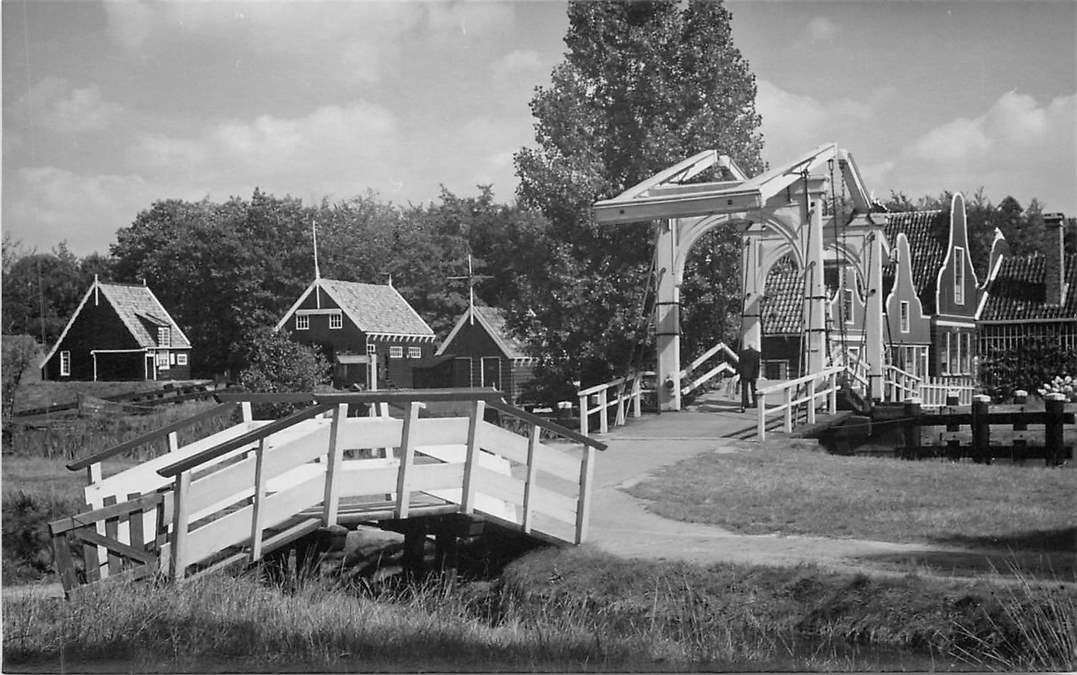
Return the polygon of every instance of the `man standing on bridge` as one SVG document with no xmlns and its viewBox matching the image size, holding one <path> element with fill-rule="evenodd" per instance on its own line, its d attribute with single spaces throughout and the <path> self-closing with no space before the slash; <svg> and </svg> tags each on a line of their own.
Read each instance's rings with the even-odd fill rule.
<svg viewBox="0 0 1077 675">
<path fill-rule="evenodd" d="M 760 352 L 751 344 L 746 344 L 740 352 L 737 370 L 740 379 L 741 393 L 741 403 L 740 412 L 744 412 L 749 406 L 748 399 L 751 391 L 751 407 L 756 407 L 756 381 L 759 375 L 760 367 Z"/>
</svg>

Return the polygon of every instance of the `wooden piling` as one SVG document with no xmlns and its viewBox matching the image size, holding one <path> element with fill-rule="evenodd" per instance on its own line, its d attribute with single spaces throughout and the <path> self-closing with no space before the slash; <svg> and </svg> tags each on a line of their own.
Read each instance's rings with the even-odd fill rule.
<svg viewBox="0 0 1077 675">
<path fill-rule="evenodd" d="M 904 401 L 904 414 L 905 420 L 902 426 L 905 448 L 904 459 L 917 459 L 920 453 L 921 439 L 921 401 L 917 398 L 909 398 Z"/>
<path fill-rule="evenodd" d="M 1065 407 L 1066 400 L 1064 394 L 1048 394 L 1045 398 L 1046 411 L 1045 434 L 1045 465 L 1054 466 L 1062 463 L 1064 452 L 1064 429 Z"/>
<path fill-rule="evenodd" d="M 989 411 L 990 397 L 985 395 L 975 395 L 973 399 L 971 411 L 972 415 L 972 455 L 974 462 L 990 464 L 993 460 L 990 446 L 990 424 Z"/>
</svg>

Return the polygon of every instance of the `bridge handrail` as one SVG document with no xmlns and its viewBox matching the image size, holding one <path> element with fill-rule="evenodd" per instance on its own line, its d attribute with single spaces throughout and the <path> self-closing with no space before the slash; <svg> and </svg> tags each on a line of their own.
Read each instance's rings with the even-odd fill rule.
<svg viewBox="0 0 1077 675">
<path fill-rule="evenodd" d="M 720 351 L 724 351 L 726 355 L 734 361 L 739 363 L 739 356 L 729 347 L 724 342 L 720 342 L 709 349 L 690 363 L 686 368 L 681 371 L 681 377 L 686 378 L 691 371 L 695 369 L 710 358 Z"/>
<path fill-rule="evenodd" d="M 536 415 L 510 405 L 501 400 L 486 401 L 487 406 L 562 437 L 600 451 L 606 450 L 608 445 Z"/>
<path fill-rule="evenodd" d="M 261 440 L 294 425 L 299 422 L 333 409 L 333 403 L 317 403 L 280 419 L 275 420 L 254 430 L 156 470 L 159 475 L 166 478 L 172 478 L 182 473 L 237 449 Z"/>
<path fill-rule="evenodd" d="M 775 384 L 756 390 L 757 420 L 757 432 L 760 442 L 766 439 L 766 418 L 771 415 L 784 414 L 784 430 L 787 434 L 793 430 L 793 412 L 796 407 L 807 403 L 807 415 L 809 424 L 815 423 L 816 401 L 822 398 L 827 404 L 830 414 L 836 412 L 836 399 L 838 388 L 837 375 L 846 370 L 844 366 L 830 366 L 819 372 L 788 381 Z M 769 394 L 774 394 L 783 393 L 783 402 L 769 409 L 766 405 L 766 399 Z M 808 392 L 806 396 L 794 400 L 793 395 L 803 385 L 808 385 Z M 816 384 L 821 381 L 827 381 L 827 387 L 821 391 L 816 389 Z"/>
<path fill-rule="evenodd" d="M 70 462 L 66 465 L 67 470 L 76 471 L 87 468 L 124 452 L 165 437 L 172 433 L 207 419 L 226 413 L 234 411 L 239 405 L 235 402 L 226 402 L 151 432 L 142 435 L 86 457 Z"/>
<path fill-rule="evenodd" d="M 756 393 L 765 395 L 778 392 L 788 388 L 795 388 L 806 383 L 815 381 L 821 378 L 840 372 L 844 370 L 844 366 L 831 366 L 826 368 L 818 373 L 806 375 L 796 379 L 780 382 L 761 388 L 757 388 Z"/>
<path fill-rule="evenodd" d="M 589 430 L 589 416 L 594 413 L 600 413 L 599 422 L 599 433 L 608 433 L 609 420 L 606 412 L 610 407 L 618 406 L 614 426 L 623 426 L 626 421 L 626 404 L 632 402 L 632 417 L 641 417 L 642 379 L 645 373 L 640 370 L 627 375 L 577 391 L 580 413 L 580 435 L 587 437 Z M 588 399 L 593 396 L 597 396 L 598 400 L 594 407 L 588 407 Z M 612 388 L 617 390 L 611 400 L 609 392 Z"/>
</svg>

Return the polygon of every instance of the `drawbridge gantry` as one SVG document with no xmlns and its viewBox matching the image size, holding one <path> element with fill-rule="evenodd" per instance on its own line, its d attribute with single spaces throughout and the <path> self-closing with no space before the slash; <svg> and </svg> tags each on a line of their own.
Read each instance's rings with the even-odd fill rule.
<svg viewBox="0 0 1077 675">
<path fill-rule="evenodd" d="M 660 172 L 615 197 L 594 203 L 594 217 L 603 226 L 652 220 L 656 232 L 655 269 L 658 402 L 661 410 L 681 409 L 680 288 L 687 258 L 695 242 L 716 227 L 739 227 L 743 238 L 742 254 L 744 307 L 739 344 L 761 350 L 761 303 L 768 271 L 784 256 L 791 254 L 804 276 L 803 325 L 805 329 L 807 374 L 822 374 L 828 365 L 826 330 L 826 295 L 823 270 L 825 248 L 837 251 L 857 273 L 865 290 L 866 317 L 864 327 L 868 390 L 873 398 L 880 398 L 883 388 L 883 266 L 890 253 L 884 232 L 887 214 L 875 212 L 851 153 L 829 142 L 786 164 L 749 178 L 731 159 L 709 149 Z M 827 199 L 839 180 L 844 194 L 851 195 L 852 212 L 837 212 Z M 712 168 L 722 169 L 729 180 L 689 182 Z M 838 168 L 838 180 L 833 180 L 835 163 Z"/>
</svg>

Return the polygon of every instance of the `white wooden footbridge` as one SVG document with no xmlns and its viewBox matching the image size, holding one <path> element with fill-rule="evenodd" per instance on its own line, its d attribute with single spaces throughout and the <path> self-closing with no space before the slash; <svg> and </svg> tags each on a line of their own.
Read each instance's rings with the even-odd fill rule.
<svg viewBox="0 0 1077 675">
<path fill-rule="evenodd" d="M 550 542 L 576 544 L 586 537 L 595 451 L 606 445 L 503 403 L 493 390 L 413 390 L 384 392 L 277 395 L 243 394 L 221 395 L 221 404 L 200 414 L 68 465 L 68 469 L 87 471 L 86 512 L 50 523 L 58 572 L 67 592 L 94 581 L 156 577 L 178 581 L 228 566 L 250 564 L 323 528 L 364 523 L 419 533 L 420 547 L 427 531 L 406 526 L 432 519 L 490 523 Z M 110 475 L 102 475 L 102 461 L 166 437 L 170 452 Z M 233 415 L 239 410 L 241 421 L 214 434 L 180 445 L 177 435 L 214 416 Z M 256 420 L 251 416 L 252 404 L 286 401 L 306 406 L 281 420 Z M 442 417 L 424 416 L 425 404 L 452 405 L 466 415 Z M 496 411 L 499 418 L 521 433 L 485 420 L 487 411 Z M 381 413 L 376 416 L 347 414 L 369 407 Z M 388 415 L 390 404 L 397 409 L 397 416 Z"/>
</svg>

